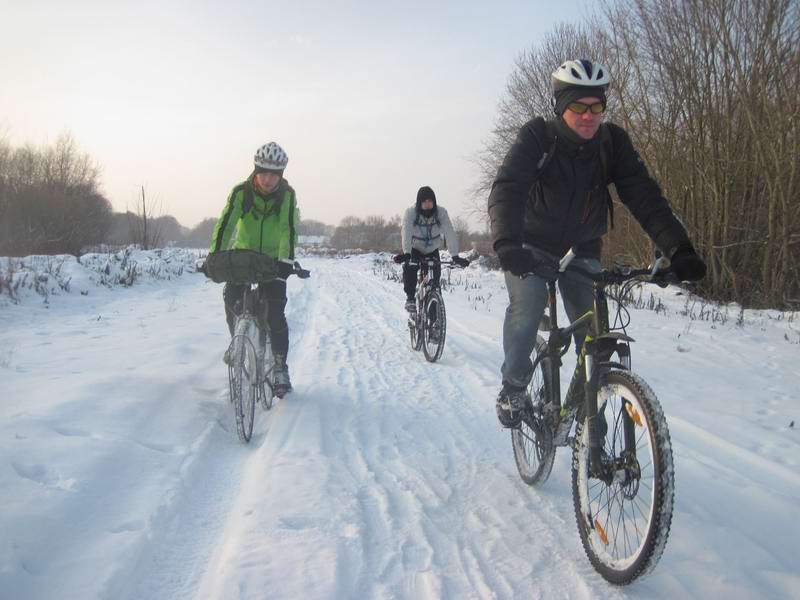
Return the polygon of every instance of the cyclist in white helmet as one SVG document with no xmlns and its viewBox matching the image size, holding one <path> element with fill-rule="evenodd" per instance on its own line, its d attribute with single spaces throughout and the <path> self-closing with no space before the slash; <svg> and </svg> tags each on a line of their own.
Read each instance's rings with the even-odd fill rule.
<svg viewBox="0 0 800 600">
<path fill-rule="evenodd" d="M 298 214 L 295 192 L 283 175 L 289 159 L 283 149 L 274 141 L 259 147 L 254 156 L 254 170 L 246 180 L 235 186 L 229 196 L 219 220 L 213 232 L 209 253 L 235 248 L 258 251 L 279 261 L 279 279 L 259 284 L 259 295 L 268 301 L 267 323 L 262 323 L 262 331 L 267 324 L 270 332 L 271 347 L 275 363 L 273 372 L 275 393 L 280 397 L 292 390 L 287 361 L 289 338 L 288 325 L 285 316 L 286 296 L 286 278 L 293 269 Z M 223 291 L 227 324 L 232 335 L 235 318 L 234 305 L 243 293 L 243 285 L 226 284 Z"/>
<path fill-rule="evenodd" d="M 540 275 L 521 277 L 532 272 L 534 264 L 553 263 L 573 247 L 577 257 L 574 262 L 588 270 L 599 271 L 603 237 L 613 219 L 613 208 L 607 186 L 613 182 L 620 198 L 664 256 L 670 257 L 675 274 L 683 280 L 699 280 L 705 275 L 706 265 L 693 248 L 688 235 L 632 145 L 629 135 L 617 125 L 602 122 L 610 79 L 608 71 L 598 63 L 583 59 L 566 61 L 551 74 L 553 118 L 535 117 L 522 127 L 498 171 L 487 202 L 494 247 L 505 275 L 509 299 L 503 330 L 504 362 L 501 369 L 503 385 L 497 399 L 497 415 L 504 427 L 516 426 L 531 375 L 532 364 L 530 358 L 547 298 L 546 280 Z M 569 271 L 558 282 L 569 320 L 574 320 L 592 307 L 591 282 Z M 582 344 L 583 332 L 575 333 L 576 346 Z"/>
</svg>

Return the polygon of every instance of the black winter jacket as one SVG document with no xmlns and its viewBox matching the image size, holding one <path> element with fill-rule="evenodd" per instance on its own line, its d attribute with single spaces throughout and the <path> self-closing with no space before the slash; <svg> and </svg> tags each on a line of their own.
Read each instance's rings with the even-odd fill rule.
<svg viewBox="0 0 800 600">
<path fill-rule="evenodd" d="M 668 256 L 680 245 L 690 243 L 685 228 L 672 211 L 659 186 L 650 176 L 626 132 L 617 125 L 606 122 L 613 151 L 607 162 L 608 181 L 605 182 L 601 157 L 602 136 L 600 132 L 591 140 L 582 140 L 560 119 L 546 124 L 550 136 L 543 138 L 545 122 L 539 116 L 523 126 L 498 171 L 488 201 L 488 209 L 495 250 L 504 243 L 525 243 L 559 256 L 564 255 L 570 247 L 575 247 L 577 256 L 600 258 L 602 247 L 602 236 L 608 229 L 608 184 L 614 183 L 620 198 L 658 248 Z M 556 140 L 554 155 L 536 179 L 537 165 L 545 152 L 550 152 L 552 135 Z"/>
</svg>

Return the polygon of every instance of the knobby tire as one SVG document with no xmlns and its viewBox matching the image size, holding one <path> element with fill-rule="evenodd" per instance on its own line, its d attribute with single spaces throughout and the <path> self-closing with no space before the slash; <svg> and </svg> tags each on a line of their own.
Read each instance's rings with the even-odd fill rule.
<svg viewBox="0 0 800 600">
<path fill-rule="evenodd" d="M 625 585 L 651 572 L 660 559 L 666 545 L 672 518 L 674 491 L 674 474 L 670 436 L 662 409 L 653 391 L 640 377 L 628 371 L 615 370 L 603 375 L 598 393 L 598 405 L 606 409 L 602 412 L 607 432 L 602 440 L 604 461 L 617 465 L 617 473 L 626 473 L 609 485 L 600 479 L 589 477 L 588 427 L 585 418 L 580 421 L 577 428 L 572 463 L 572 486 L 575 515 L 583 547 L 594 568 L 610 583 Z M 642 425 L 634 425 L 636 454 L 635 459 L 625 452 L 623 429 L 626 420 L 635 421 L 635 416 Z"/>
</svg>

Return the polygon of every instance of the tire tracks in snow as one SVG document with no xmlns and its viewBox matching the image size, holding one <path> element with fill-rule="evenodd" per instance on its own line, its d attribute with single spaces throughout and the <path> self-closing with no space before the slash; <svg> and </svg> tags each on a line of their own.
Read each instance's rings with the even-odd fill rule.
<svg viewBox="0 0 800 600">
<path fill-rule="evenodd" d="M 172 524 L 144 555 L 134 575 L 143 582 L 139 589 L 166 598 L 295 598 L 435 598 L 592 597 L 592 585 L 600 580 L 583 556 L 575 529 L 568 492 L 556 498 L 523 485 L 516 474 L 509 438 L 495 423 L 493 403 L 497 370 L 485 337 L 452 320 L 442 363 L 431 364 L 410 348 L 400 285 L 380 281 L 367 268 L 337 261 L 321 261 L 310 280 L 291 299 L 287 310 L 292 334 L 290 357 L 295 392 L 258 419 L 250 448 L 239 447 L 234 430 L 201 445 L 194 462 L 202 463 L 161 521 Z"/>
<path fill-rule="evenodd" d="M 372 274 L 343 269 L 330 277 L 332 286 L 324 294 L 339 301 L 325 304 L 339 311 L 345 328 L 319 330 L 320 350 L 316 372 L 325 371 L 325 365 L 341 365 L 336 380 L 351 405 L 322 419 L 335 427 L 322 431 L 327 455 L 336 457 L 337 480 L 349 478 L 358 489 L 352 508 L 361 517 L 347 519 L 361 523 L 357 547 L 347 538 L 340 555 L 357 568 L 338 565 L 338 597 L 461 597 L 510 597 L 535 590 L 530 577 L 558 578 L 558 586 L 577 598 L 590 596 L 586 577 L 595 577 L 589 565 L 585 571 L 571 567 L 577 559 L 585 562 L 573 524 L 550 512 L 546 518 L 556 518 L 556 528 L 538 514 L 543 506 L 530 499 L 531 491 L 517 479 L 507 433 L 496 431 L 493 406 L 494 390 L 487 390 L 487 381 L 492 379 L 485 356 L 459 349 L 460 326 L 448 341 L 450 357 L 433 366 L 409 348 L 399 286 L 380 283 Z M 512 523 L 520 532 L 536 532 L 539 539 L 533 544 L 517 533 L 514 544 L 506 543 L 510 522 L 502 504 L 506 503 L 513 509 Z M 482 368 L 453 370 L 453 362 L 472 365 L 477 357 Z M 497 484 L 511 495 L 511 499 L 490 493 Z M 565 566 L 575 584 L 565 587 L 562 579 Z M 352 361 L 367 358 L 369 363 L 355 366 Z M 485 348 L 484 339 L 471 344 Z M 566 507 L 571 515 L 571 499 Z"/>
</svg>

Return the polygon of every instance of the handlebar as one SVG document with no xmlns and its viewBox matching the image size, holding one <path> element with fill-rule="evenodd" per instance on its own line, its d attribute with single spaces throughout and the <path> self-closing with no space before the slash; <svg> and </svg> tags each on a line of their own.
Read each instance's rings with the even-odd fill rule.
<svg viewBox="0 0 800 600">
<path fill-rule="evenodd" d="M 418 261 L 414 261 L 412 260 L 406 261 L 409 265 L 418 266 L 421 264 L 425 264 L 427 266 L 431 266 L 438 265 L 447 267 L 451 267 L 464 268 L 451 261 L 438 261 L 428 259 L 430 260 Z"/>
<path fill-rule="evenodd" d="M 457 264 L 452 261 L 443 261 L 436 259 L 427 258 L 421 259 L 416 259 L 408 258 L 401 261 L 401 264 L 408 264 L 412 266 L 420 266 L 422 263 L 429 267 L 436 265 L 458 268 L 464 268 L 468 265 L 462 266 Z"/>
<path fill-rule="evenodd" d="M 532 275 L 539 275 L 548 278 L 555 278 L 568 270 L 575 272 L 597 283 L 604 285 L 617 285 L 633 279 L 639 279 L 644 282 L 651 283 L 664 287 L 670 284 L 678 284 L 680 281 L 669 266 L 669 261 L 663 257 L 659 257 L 651 267 L 647 268 L 614 267 L 613 269 L 604 269 L 598 272 L 593 272 L 578 266 L 570 264 L 576 256 L 571 248 L 558 263 L 549 264 L 543 260 L 536 263 L 532 271 L 521 275 L 522 279 Z"/>
<path fill-rule="evenodd" d="M 292 270 L 285 274 L 287 278 L 292 275 L 297 275 L 299 279 L 306 279 L 311 277 L 311 271 L 307 269 L 303 269 L 298 261 L 294 261 L 292 265 Z M 206 260 L 198 259 L 195 264 L 196 271 L 203 273 L 206 277 L 210 277 L 206 269 Z M 282 262 L 278 264 L 283 264 L 288 266 L 288 263 Z"/>
</svg>

